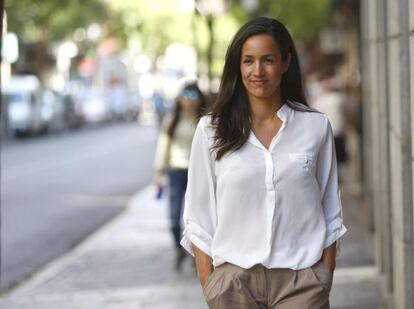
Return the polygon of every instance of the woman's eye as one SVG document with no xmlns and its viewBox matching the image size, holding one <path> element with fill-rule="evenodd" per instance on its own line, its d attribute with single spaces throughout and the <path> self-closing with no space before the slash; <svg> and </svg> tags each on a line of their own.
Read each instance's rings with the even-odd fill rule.
<svg viewBox="0 0 414 309">
<path fill-rule="evenodd" d="M 269 64 L 273 64 L 274 63 L 274 59 L 270 58 L 268 58 L 264 61 Z"/>
<path fill-rule="evenodd" d="M 252 60 L 250 59 L 245 59 L 243 62 L 243 63 L 248 64 L 252 63 Z"/>
</svg>

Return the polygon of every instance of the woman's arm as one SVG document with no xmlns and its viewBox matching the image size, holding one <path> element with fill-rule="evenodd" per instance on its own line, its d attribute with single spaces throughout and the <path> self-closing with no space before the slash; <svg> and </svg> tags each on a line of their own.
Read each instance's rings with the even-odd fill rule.
<svg viewBox="0 0 414 309">
<path fill-rule="evenodd" d="M 336 265 L 336 242 L 333 243 L 333 244 L 328 247 L 324 249 L 322 257 L 322 261 L 326 267 L 327 267 L 333 272 L 334 272 Z"/>
<path fill-rule="evenodd" d="M 206 118 L 201 118 L 196 130 L 193 140 L 189 163 L 188 178 L 183 216 L 185 227 L 181 244 L 188 252 L 195 256 L 198 275 L 202 285 L 213 270 L 212 261 L 210 256 L 212 256 L 211 249 L 216 227 L 216 182 L 213 158 L 211 151 L 210 139 L 205 131 L 204 122 Z"/>
<path fill-rule="evenodd" d="M 343 224 L 342 213 L 342 209 L 338 179 L 338 175 L 333 132 L 328 120 L 325 116 L 326 126 L 326 130 L 324 140 L 321 145 L 318 156 L 316 177 L 320 187 L 322 204 L 326 226 L 326 232 L 322 262 L 333 271 L 335 267 L 336 249 L 336 244 L 341 237 L 346 233 L 347 229 Z"/>
<path fill-rule="evenodd" d="M 210 276 L 213 271 L 213 266 L 211 257 L 206 254 L 201 250 L 198 248 L 193 244 L 192 247 L 195 257 L 197 273 L 199 279 L 202 286 L 204 286 L 204 284 L 208 277 Z"/>
<path fill-rule="evenodd" d="M 167 132 L 169 126 L 171 121 L 171 116 L 169 115 L 164 118 L 164 119 L 160 130 L 156 148 L 155 156 L 154 161 L 154 166 L 156 173 L 154 179 L 155 184 L 158 185 L 161 177 L 163 173 L 167 170 L 169 163 L 171 139 Z"/>
</svg>

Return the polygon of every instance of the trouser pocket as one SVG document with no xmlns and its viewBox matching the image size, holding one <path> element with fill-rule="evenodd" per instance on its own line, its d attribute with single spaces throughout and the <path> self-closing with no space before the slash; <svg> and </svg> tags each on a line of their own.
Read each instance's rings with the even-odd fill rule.
<svg viewBox="0 0 414 309">
<path fill-rule="evenodd" d="M 259 278 L 261 273 L 258 268 L 250 269 L 244 269 L 232 264 L 227 263 L 220 266 L 213 272 L 213 276 L 208 278 L 203 289 L 206 301 L 210 309 L 228 309 L 232 308 L 243 309 L 261 309 L 266 307 L 262 304 L 267 300 L 263 294 L 264 278 Z M 258 284 L 260 280 L 262 284 Z"/>
<path fill-rule="evenodd" d="M 215 269 L 209 276 L 202 286 L 203 293 L 207 301 L 207 299 L 208 293 L 214 283 L 213 282 L 217 274 L 218 270 L 219 269 Z"/>
<path fill-rule="evenodd" d="M 310 267 L 310 269 L 313 274 L 315 278 L 320 284 L 324 289 L 330 290 L 332 285 L 333 275 L 333 273 L 326 266 L 322 261 L 320 261 L 314 265 Z"/>
</svg>

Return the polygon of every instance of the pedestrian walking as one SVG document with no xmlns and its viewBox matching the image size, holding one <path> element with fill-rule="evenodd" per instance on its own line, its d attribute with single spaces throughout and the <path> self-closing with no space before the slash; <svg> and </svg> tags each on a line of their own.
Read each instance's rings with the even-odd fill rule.
<svg viewBox="0 0 414 309">
<path fill-rule="evenodd" d="M 187 182 L 187 175 L 189 156 L 193 137 L 197 123 L 201 115 L 206 103 L 203 95 L 196 83 L 190 83 L 183 88 L 177 99 L 173 110 L 171 114 L 165 117 L 162 123 L 160 135 L 158 141 L 155 159 L 155 183 L 158 188 L 159 195 L 161 195 L 164 184 L 164 176 L 167 176 L 169 189 L 169 204 L 171 228 L 176 250 L 176 259 L 175 268 L 179 270 L 186 254 L 180 244 L 180 240 L 182 233 L 181 221 L 182 217 L 183 200 Z"/>
<path fill-rule="evenodd" d="M 208 306 L 213 309 L 298 308 L 329 308 L 329 296 L 335 264 L 337 243 L 347 230 L 343 224 L 332 129 L 326 116 L 308 107 L 303 92 L 298 57 L 291 37 L 284 25 L 275 19 L 260 17 L 247 22 L 236 34 L 227 51 L 221 83 L 217 98 L 207 114 L 200 119 L 194 137 L 191 151 L 184 214 L 185 229 L 181 243 L 186 250 L 195 255 L 197 272 Z"/>
</svg>

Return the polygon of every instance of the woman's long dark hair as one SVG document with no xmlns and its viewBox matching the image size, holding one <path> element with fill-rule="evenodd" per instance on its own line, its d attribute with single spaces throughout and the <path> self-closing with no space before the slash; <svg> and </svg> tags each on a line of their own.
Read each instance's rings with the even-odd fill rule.
<svg viewBox="0 0 414 309">
<path fill-rule="evenodd" d="M 206 107 L 206 100 L 203 94 L 195 82 L 187 85 L 183 88 L 181 92 L 185 91 L 186 90 L 196 91 L 198 94 L 198 99 L 199 103 L 196 115 L 198 121 L 199 119 L 205 111 Z M 182 108 L 179 102 L 180 98 L 181 99 L 180 95 L 176 100 L 175 105 L 172 116 L 172 119 L 167 129 L 167 133 L 170 138 L 173 138 L 175 133 L 176 128 L 180 120 L 181 114 L 181 112 L 180 114 Z"/>
<path fill-rule="evenodd" d="M 291 57 L 288 69 L 282 77 L 280 88 L 282 102 L 289 105 L 292 109 L 303 111 L 307 111 L 306 106 L 308 106 L 303 89 L 298 57 L 293 41 L 289 33 L 283 24 L 277 20 L 265 17 L 258 17 L 248 22 L 239 29 L 228 48 L 225 59 L 225 62 L 219 91 L 215 101 L 208 113 L 212 118 L 212 123 L 215 128 L 215 140 L 213 148 L 216 152 L 216 161 L 228 152 L 235 151 L 241 148 L 247 142 L 250 132 L 250 116 L 251 112 L 248 97 L 244 86 L 242 80 L 240 69 L 241 55 L 242 47 L 246 40 L 254 35 L 267 34 L 271 36 L 278 45 L 283 61 L 287 61 L 289 53 Z M 302 108 L 293 102 L 298 102 L 304 105 Z"/>
</svg>

